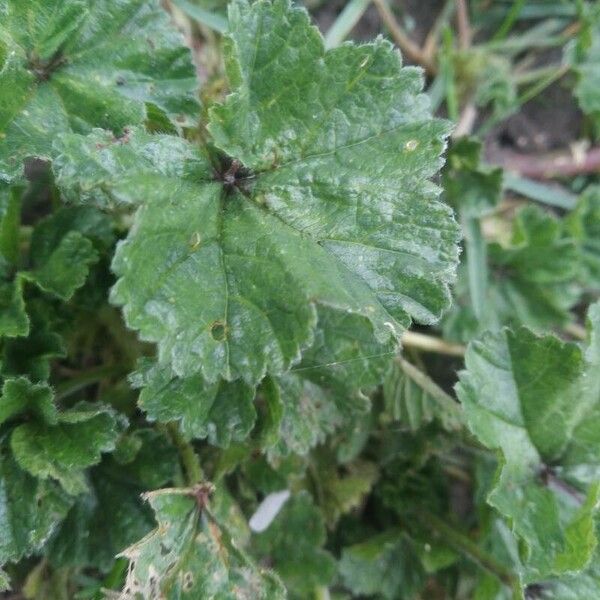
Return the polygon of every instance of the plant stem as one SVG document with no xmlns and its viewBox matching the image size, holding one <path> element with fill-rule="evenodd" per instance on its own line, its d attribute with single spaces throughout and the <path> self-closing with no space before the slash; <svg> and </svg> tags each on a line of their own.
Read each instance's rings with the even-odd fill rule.
<svg viewBox="0 0 600 600">
<path fill-rule="evenodd" d="M 554 70 L 546 76 L 541 78 L 539 82 L 533 85 L 520 96 L 517 101 L 518 105 L 520 106 L 528 102 L 539 94 L 550 85 L 565 75 L 569 69 L 569 65 L 564 65 Z"/>
<path fill-rule="evenodd" d="M 483 237 L 479 219 L 475 217 L 463 216 L 463 225 L 465 237 L 466 255 L 469 291 L 474 311 L 476 317 L 480 322 L 483 317 L 485 310 L 485 305 L 487 282 L 487 254 L 486 243 Z"/>
<path fill-rule="evenodd" d="M 450 120 L 457 122 L 459 118 L 459 106 L 458 95 L 456 87 L 454 63 L 454 38 L 451 28 L 446 26 L 443 31 L 442 39 L 443 43 L 443 47 L 440 56 L 440 70 L 443 76 L 445 91 L 447 112 Z"/>
<path fill-rule="evenodd" d="M 600 173 L 600 146 L 595 146 L 587 150 L 573 152 L 573 147 L 567 150 L 540 155 L 525 154 L 506 151 L 495 157 L 495 163 L 505 169 L 533 179 L 543 180 L 555 178 L 572 177 L 582 174 Z"/>
<path fill-rule="evenodd" d="M 363 15 L 370 4 L 372 0 L 350 0 L 339 15 L 325 36 L 325 45 L 327 49 L 336 47 L 343 42 Z"/>
<path fill-rule="evenodd" d="M 520 13 L 525 3 L 525 0 L 515 0 L 506 15 L 504 20 L 499 28 L 492 38 L 494 42 L 503 40 L 512 28 Z"/>
<path fill-rule="evenodd" d="M 510 171 L 506 170 L 504 173 L 504 187 L 518 194 L 545 204 L 561 208 L 568 210 L 572 210 L 575 206 L 577 201 L 577 196 L 557 184 L 551 184 L 551 185 L 523 177 Z"/>
<path fill-rule="evenodd" d="M 491 555 L 481 548 L 462 532 L 454 528 L 436 515 L 424 509 L 420 508 L 416 514 L 420 523 L 443 539 L 444 541 L 494 575 L 513 590 L 518 590 L 519 586 L 518 582 L 510 570 L 500 563 Z"/>
<path fill-rule="evenodd" d="M 314 592 L 314 599 L 317 600 L 330 600 L 331 597 L 329 591 L 328 587 L 324 586 L 316 586 Z"/>
<path fill-rule="evenodd" d="M 453 417 L 458 424 L 462 423 L 463 415 L 459 404 L 448 394 L 441 388 L 429 377 L 423 372 L 412 364 L 401 357 L 395 358 L 404 372 L 409 378 L 426 392 L 439 403 L 443 410 Z"/>
<path fill-rule="evenodd" d="M 472 33 L 470 25 L 468 6 L 466 0 L 456 0 L 457 25 L 458 29 L 459 46 L 462 51 L 467 50 L 471 44 Z"/>
<path fill-rule="evenodd" d="M 437 49 L 441 32 L 443 28 L 447 23 L 453 13 L 455 8 L 455 4 L 453 0 L 447 0 L 443 8 L 440 12 L 433 26 L 429 32 L 423 45 L 423 53 L 430 61 L 434 61 L 435 56 Z"/>
<path fill-rule="evenodd" d="M 452 343 L 442 339 L 411 331 L 406 331 L 402 337 L 402 345 L 406 347 L 410 347 L 427 352 L 435 353 L 452 356 L 464 356 L 466 349 L 464 345 Z"/>
<path fill-rule="evenodd" d="M 190 18 L 200 23 L 221 34 L 227 31 L 228 27 L 228 23 L 227 18 L 222 16 L 218 13 L 209 11 L 187 0 L 172 0 L 173 4 L 186 14 Z"/>
<path fill-rule="evenodd" d="M 377 9 L 383 22 L 389 31 L 395 42 L 404 54 L 411 60 L 423 67 L 429 75 L 435 75 L 437 71 L 436 65 L 432 61 L 421 49 L 418 45 L 414 43 L 401 27 L 390 9 L 384 0 L 372 0 Z"/>
<path fill-rule="evenodd" d="M 176 423 L 168 423 L 167 430 L 171 438 L 179 453 L 181 463 L 183 467 L 188 485 L 192 486 L 204 480 L 203 472 L 198 457 L 193 448 L 192 444 L 182 436 Z"/>
<path fill-rule="evenodd" d="M 572 337 L 576 339 L 583 340 L 587 340 L 588 334 L 586 328 L 581 325 L 577 323 L 571 323 L 564 326 L 564 331 Z"/>
<path fill-rule="evenodd" d="M 87 371 L 84 371 L 65 381 L 61 382 L 55 386 L 55 395 L 57 400 L 61 400 L 86 387 L 89 385 L 97 383 L 107 378 L 120 375 L 124 375 L 127 371 L 120 365 L 109 365 L 94 368 Z"/>
</svg>

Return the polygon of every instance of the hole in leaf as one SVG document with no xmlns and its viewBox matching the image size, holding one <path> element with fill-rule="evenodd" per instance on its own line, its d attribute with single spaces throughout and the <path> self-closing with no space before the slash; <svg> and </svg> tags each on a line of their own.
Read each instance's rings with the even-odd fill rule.
<svg viewBox="0 0 600 600">
<path fill-rule="evenodd" d="M 210 332 L 212 337 L 214 341 L 220 342 L 224 341 L 226 337 L 226 327 L 224 323 L 220 321 L 217 321 L 212 324 Z"/>
</svg>

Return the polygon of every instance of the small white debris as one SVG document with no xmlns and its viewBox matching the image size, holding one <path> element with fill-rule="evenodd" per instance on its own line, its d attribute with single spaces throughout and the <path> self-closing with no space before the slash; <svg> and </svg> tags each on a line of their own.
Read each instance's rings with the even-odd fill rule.
<svg viewBox="0 0 600 600">
<path fill-rule="evenodd" d="M 280 511 L 290 496 L 289 490 L 280 491 L 272 493 L 266 496 L 250 519 L 249 526 L 252 531 L 259 533 L 265 531 L 269 526 Z"/>
</svg>

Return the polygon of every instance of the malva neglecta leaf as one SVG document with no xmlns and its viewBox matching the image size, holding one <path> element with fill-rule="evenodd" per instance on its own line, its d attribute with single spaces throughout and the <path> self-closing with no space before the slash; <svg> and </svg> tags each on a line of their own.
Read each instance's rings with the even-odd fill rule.
<svg viewBox="0 0 600 600">
<path fill-rule="evenodd" d="M 582 265 L 581 282 L 585 289 L 600 290 L 600 186 L 590 186 L 580 197 L 575 208 L 565 218 L 564 227 L 566 236 L 573 240 L 579 253 Z"/>
<path fill-rule="evenodd" d="M 200 375 L 183 378 L 176 377 L 168 366 L 157 364 L 141 364 L 137 372 L 131 376 L 130 380 L 134 387 L 141 388 L 138 404 L 151 421 L 166 422 L 177 421 L 182 434 L 187 438 L 207 438 L 210 443 L 217 446 L 226 447 L 233 441 L 243 441 L 251 431 L 256 418 L 256 413 L 253 403 L 255 390 L 240 380 L 232 382 L 221 380 L 208 385 Z"/>
<path fill-rule="evenodd" d="M 278 428 L 277 443 L 267 449 L 270 457 L 285 456 L 291 453 L 303 455 L 316 445 L 323 442 L 326 436 L 351 420 L 364 418 L 370 408 L 369 395 L 381 380 L 395 352 L 392 343 L 380 344 L 374 339 L 368 322 L 358 316 L 320 307 L 318 311 L 318 324 L 313 345 L 303 352 L 302 361 L 288 373 L 274 379 L 280 390 L 282 414 Z"/>
<path fill-rule="evenodd" d="M 599 449 L 600 397 L 600 303 L 590 307 L 589 317 L 591 325 L 590 342 L 585 352 L 576 344 L 563 342 L 552 336 L 538 337 L 526 328 L 490 333 L 470 345 L 466 357 L 467 370 L 461 373 L 457 393 L 464 407 L 470 429 L 483 444 L 492 449 L 500 449 L 502 458 L 495 484 L 487 500 L 511 521 L 514 533 L 524 542 L 522 578 L 528 583 L 584 568 L 588 563 L 597 544 L 595 533 L 595 515 L 600 495 Z"/>
<path fill-rule="evenodd" d="M 84 469 L 100 461 L 101 454 L 114 449 L 121 424 L 110 408 L 98 404 L 80 403 L 67 410 L 58 411 L 54 405 L 52 389 L 46 384 L 34 384 L 23 378 L 5 380 L 0 401 L 0 424 L 24 415 L 30 418 L 14 427 L 10 434 L 10 448 L 16 461 L 21 468 L 39 479 L 53 479 L 59 481 L 68 493 L 77 494 L 86 491 Z"/>
<path fill-rule="evenodd" d="M 444 317 L 444 331 L 448 337 L 467 341 L 489 329 L 497 329 L 504 325 L 525 325 L 537 331 L 541 331 L 553 325 L 565 324 L 572 318 L 568 310 L 578 301 L 581 291 L 577 283 L 582 276 L 582 254 L 575 237 L 565 233 L 563 223 L 540 208 L 531 205 L 523 208 L 515 216 L 510 239 L 504 243 L 494 242 L 487 244 L 489 276 L 484 314 L 480 320 L 476 319 L 472 306 L 462 300 L 468 296 L 467 270 L 464 264 L 459 268 L 455 291 L 458 300 Z"/>
<path fill-rule="evenodd" d="M 10 181 L 21 176 L 23 158 L 31 157 L 52 158 L 52 141 L 55 135 L 67 131 L 87 132 L 94 127 L 104 127 L 119 135 L 126 126 L 143 123 L 146 117 L 146 103 L 152 104 L 182 124 L 193 122 L 198 108 L 196 97 L 197 82 L 189 51 L 157 0 L 129 0 L 114 2 L 107 0 L 1 0 L 0 9 L 0 90 L 3 100 L 0 110 L 0 180 Z"/>
<path fill-rule="evenodd" d="M 501 196 L 503 176 L 501 168 L 485 166 L 481 162 L 482 144 L 475 138 L 460 138 L 450 147 L 446 157 L 447 161 L 443 171 L 443 185 L 446 198 L 450 204 L 466 218 L 480 217 L 491 212 L 496 208 Z"/>
<path fill-rule="evenodd" d="M 76 564 L 83 567 L 92 567 L 107 573 L 113 565 L 115 556 L 150 532 L 155 524 L 150 507 L 141 497 L 144 492 L 164 486 L 171 481 L 178 468 L 178 459 L 175 449 L 162 434 L 150 429 L 138 429 L 133 437 L 141 443 L 134 456 L 124 464 L 116 462 L 114 454 L 105 456 L 102 462 L 91 470 L 89 492 L 78 496 L 75 503 L 49 543 L 47 554 L 52 565 L 58 567 Z M 105 518 L 107 514 L 111 515 L 110 519 Z"/>
<path fill-rule="evenodd" d="M 275 378 L 273 384 L 279 388 L 280 415 L 274 426 L 275 443 L 268 444 L 270 456 L 286 455 L 290 450 L 303 455 L 346 420 L 367 413 L 370 404 L 367 393 L 373 390 L 394 353 L 391 345 L 380 345 L 373 338 L 368 322 L 354 315 L 321 308 L 313 346 L 305 351 L 302 362 L 289 373 Z M 211 444 L 225 448 L 233 441 L 243 441 L 251 431 L 256 421 L 256 410 L 253 404 L 256 390 L 241 380 L 230 382 L 222 380 L 207 385 L 200 374 L 184 378 L 176 377 L 169 366 L 143 361 L 130 379 L 133 386 L 141 390 L 138 404 L 151 421 L 165 422 L 176 421 L 185 438 L 207 438 Z"/>
<path fill-rule="evenodd" d="M 73 501 L 55 482 L 36 479 L 20 468 L 12 457 L 3 455 L 0 459 L 0 564 L 4 565 L 10 561 L 16 561 L 41 549 L 51 536 L 67 513 Z"/>
<path fill-rule="evenodd" d="M 376 595 L 386 599 L 411 598 L 422 588 L 425 574 L 415 551 L 416 545 L 405 532 L 398 530 L 390 530 L 344 549 L 340 563 L 340 572 L 344 585 L 355 594 Z"/>
<path fill-rule="evenodd" d="M 162 597 L 166 600 L 208 598 L 255 598 L 259 600 L 284 600 L 285 590 L 276 575 L 255 565 L 242 549 L 237 548 L 227 531 L 218 523 L 208 508 L 207 497 L 210 488 L 204 483 L 192 489 L 167 488 L 147 494 L 146 497 L 155 513 L 159 528 L 121 554 L 130 560 L 130 567 L 120 600 L 132 600 L 139 598 Z"/>
<path fill-rule="evenodd" d="M 303 349 L 312 344 L 317 319 L 316 304 L 369 318 L 378 341 L 400 336 L 412 317 L 427 324 L 436 320 L 447 305 L 458 254 L 458 229 L 449 207 L 435 199 L 439 191 L 428 179 L 438 171 L 449 125 L 431 118 L 418 70 L 401 67 L 399 54 L 385 41 L 325 52 L 322 40 L 303 9 L 292 8 L 286 0 L 236 3 L 230 7 L 230 32 L 227 45 L 229 79 L 233 92 L 222 106 L 213 107 L 209 128 L 215 139 L 211 162 L 198 151 L 183 152 L 187 165 L 162 167 L 159 160 L 174 143 L 168 136 L 151 137 L 133 129 L 125 140 L 111 140 L 97 132 L 87 141 L 69 134 L 57 142 L 56 178 L 72 187 L 77 176 L 77 147 L 84 147 L 86 164 L 79 187 L 100 182 L 105 195 L 141 203 L 128 238 L 118 248 L 112 266 L 119 278 L 111 297 L 124 308 L 126 322 L 146 340 L 157 342 L 160 362 L 170 364 L 175 375 L 185 377 L 200 373 L 208 381 L 241 379 L 254 386 L 267 374 L 281 374 L 299 361 Z M 255 26 L 265 19 L 264 31 L 259 36 Z M 270 53 L 284 38 L 287 42 L 271 57 Z M 133 186 L 150 174 L 149 185 Z M 257 56 L 252 65 L 245 63 L 250 52 Z M 124 182 L 119 175 L 128 168 Z"/>
<path fill-rule="evenodd" d="M 285 583 L 293 598 L 304 598 L 313 593 L 316 586 L 327 586 L 331 581 L 335 572 L 335 561 L 332 555 L 323 548 L 326 538 L 326 531 L 323 516 L 307 492 L 300 492 L 289 499 L 265 531 L 253 534 L 252 547 L 257 557 L 268 564 L 272 564 Z"/>
<path fill-rule="evenodd" d="M 0 336 L 9 338 L 31 336 L 32 325 L 24 297 L 26 282 L 33 283 L 43 291 L 63 300 L 70 300 L 76 291 L 84 285 L 92 265 L 98 262 L 101 252 L 105 251 L 112 245 L 114 237 L 111 224 L 107 217 L 93 207 L 65 207 L 39 222 L 33 230 L 26 259 L 21 261 L 31 267 L 26 270 L 19 270 L 19 247 L 4 254 L 5 260 L 11 254 L 11 259 L 0 266 L 0 270 L 5 280 L 0 282 Z M 0 215 L 0 254 L 3 245 L 13 247 L 7 241 L 10 236 L 8 230 L 1 231 L 13 208 Z M 60 342 L 49 340 L 47 335 L 43 346 L 51 345 L 55 352 L 60 352 Z M 18 228 L 13 223 L 20 221 L 20 203 L 16 207 L 17 216 L 9 219 L 18 233 Z M 16 197 L 14 187 L 12 197 Z M 34 374 L 34 378 L 44 379 Z"/>
</svg>

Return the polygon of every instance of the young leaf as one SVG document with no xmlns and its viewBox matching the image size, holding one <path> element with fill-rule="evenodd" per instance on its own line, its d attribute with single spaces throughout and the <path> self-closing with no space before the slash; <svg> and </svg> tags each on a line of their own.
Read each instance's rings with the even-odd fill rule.
<svg viewBox="0 0 600 600">
<path fill-rule="evenodd" d="M 84 475 L 84 469 L 100 461 L 101 453 L 114 449 L 117 436 L 118 422 L 111 410 L 104 406 L 81 403 L 65 411 L 57 411 L 53 403 L 52 389 L 45 384 L 33 384 L 24 378 L 5 380 L 0 407 L 0 423 L 24 414 L 34 418 L 13 428 L 10 437 L 10 446 L 15 459 L 21 468 L 39 479 L 57 479 L 68 493 L 77 494 L 87 490 Z"/>
<path fill-rule="evenodd" d="M 224 599 L 229 598 L 255 598 L 259 600 L 276 600 L 285 598 L 285 591 L 279 579 L 272 573 L 256 566 L 243 551 L 235 546 L 227 531 L 216 522 L 205 503 L 206 485 L 191 489 L 164 489 L 145 495 L 156 515 L 159 527 L 141 541 L 127 549 L 123 554 L 131 563 L 124 589 L 120 597 L 124 600 L 133 600 L 139 597 L 147 598 L 162 597 L 166 600 L 206 598 Z"/>
<path fill-rule="evenodd" d="M 591 186 L 580 197 L 575 208 L 565 219 L 565 227 L 566 233 L 576 244 L 582 263 L 581 283 L 587 289 L 600 290 L 600 186 Z"/>
<path fill-rule="evenodd" d="M 594 516 L 600 495 L 598 425 L 600 417 L 600 304 L 590 308 L 591 340 L 585 353 L 575 344 L 565 343 L 552 336 L 538 337 L 525 328 L 514 332 L 507 330 L 488 335 L 470 345 L 466 357 L 467 370 L 461 374 L 457 392 L 466 412 L 469 427 L 482 443 L 491 448 L 500 448 L 503 457 L 495 485 L 487 500 L 511 521 L 514 533 L 525 543 L 523 580 L 528 583 L 534 583 L 551 576 L 585 568 L 596 546 Z"/>
<path fill-rule="evenodd" d="M 0 425 L 20 415 L 28 415 L 38 420 L 52 425 L 58 423 L 58 411 L 54 403 L 51 388 L 45 384 L 33 384 L 25 377 L 9 379 L 4 381 L 0 401 Z"/>
<path fill-rule="evenodd" d="M 76 290 L 84 284 L 89 271 L 89 266 L 98 260 L 98 255 L 90 241 L 77 231 L 70 231 L 62 239 L 52 253 L 47 256 L 46 260 L 29 271 L 20 272 L 20 276 L 36 284 L 39 288 L 64 300 L 70 299 Z"/>
<path fill-rule="evenodd" d="M 582 262 L 575 240 L 564 235 L 562 223 L 535 206 L 527 206 L 518 213 L 514 221 L 512 235 L 508 244 L 492 243 L 487 246 L 490 269 L 490 275 L 482 320 L 475 319 L 473 308 L 465 303 L 462 297 L 467 295 L 467 269 L 460 268 L 455 293 L 460 299 L 444 318 L 444 329 L 448 337 L 466 341 L 488 329 L 497 329 L 503 325 L 525 325 L 535 330 L 541 330 L 566 324 L 570 320 L 569 310 L 577 301 L 581 291 L 576 282 L 580 279 Z"/>
<path fill-rule="evenodd" d="M 127 0 L 116 3 L 105 0 L 5 0 L 1 6 L 0 37 L 3 48 L 3 63 L 0 67 L 0 94 L 4 100 L 0 112 L 0 179 L 9 180 L 20 176 L 23 158 L 29 157 L 52 158 L 52 139 L 59 133 L 71 130 L 85 132 L 94 127 L 103 127 L 119 134 L 125 126 L 143 123 L 146 116 L 145 103 L 151 103 L 183 123 L 190 123 L 197 111 L 195 71 L 181 36 L 169 25 L 167 16 L 156 0 Z"/>
<path fill-rule="evenodd" d="M 59 414 L 59 422 L 55 425 L 48 425 L 41 423 L 27 423 L 16 427 L 11 436 L 11 449 L 19 465 L 33 475 L 41 479 L 52 478 L 58 480 L 68 493 L 77 494 L 87 490 L 84 474 L 84 469 L 99 462 L 102 453 L 113 450 L 118 433 L 116 429 L 115 417 L 104 407 L 99 408 L 82 403 Z"/>
<path fill-rule="evenodd" d="M 475 138 L 461 138 L 450 147 L 447 156 L 447 163 L 443 171 L 443 188 L 449 203 L 465 217 L 474 218 L 483 216 L 496 208 L 502 191 L 503 170 L 499 168 L 487 167 L 481 164 L 481 143 Z"/>
</svg>

